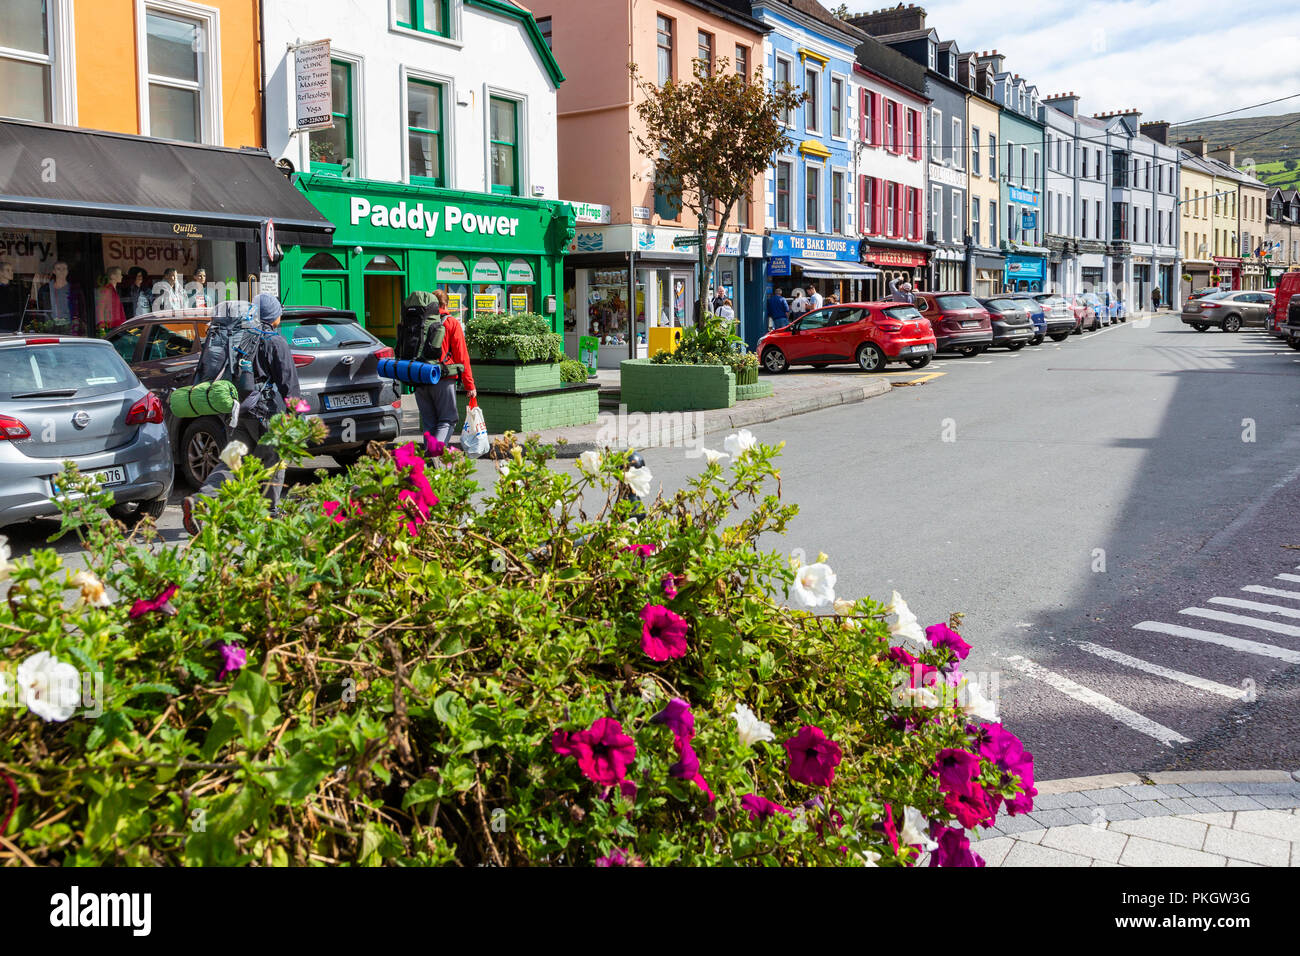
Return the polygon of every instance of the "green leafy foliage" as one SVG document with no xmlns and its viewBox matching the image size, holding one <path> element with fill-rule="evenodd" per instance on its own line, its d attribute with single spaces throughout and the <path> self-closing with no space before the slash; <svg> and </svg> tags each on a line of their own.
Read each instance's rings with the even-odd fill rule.
<svg viewBox="0 0 1300 956">
<path fill-rule="evenodd" d="M 542 316 L 531 313 L 482 315 L 467 323 L 465 333 L 468 348 L 488 359 L 505 350 L 512 350 L 520 362 L 559 362 L 563 357 L 561 338 L 553 332 L 550 322 Z"/>
<path fill-rule="evenodd" d="M 561 364 L 561 380 L 566 383 L 585 383 L 589 377 L 588 367 L 580 361 L 565 358 Z"/>
<path fill-rule="evenodd" d="M 699 324 L 683 329 L 681 340 L 676 350 L 656 352 L 651 361 L 657 364 L 692 364 L 727 365 L 739 376 L 745 371 L 758 369 L 757 356 L 748 351 L 742 338 L 736 334 L 736 321 L 723 319 L 715 314 L 706 312 Z"/>
</svg>

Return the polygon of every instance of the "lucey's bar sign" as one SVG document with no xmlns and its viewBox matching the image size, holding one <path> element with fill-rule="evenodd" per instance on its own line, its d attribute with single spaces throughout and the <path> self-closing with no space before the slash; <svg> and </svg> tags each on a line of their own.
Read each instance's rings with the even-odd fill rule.
<svg viewBox="0 0 1300 956">
<path fill-rule="evenodd" d="M 907 251 L 871 246 L 864 243 L 862 248 L 861 261 L 884 266 L 913 267 L 920 267 L 926 264 L 927 258 L 925 254 Z"/>
</svg>

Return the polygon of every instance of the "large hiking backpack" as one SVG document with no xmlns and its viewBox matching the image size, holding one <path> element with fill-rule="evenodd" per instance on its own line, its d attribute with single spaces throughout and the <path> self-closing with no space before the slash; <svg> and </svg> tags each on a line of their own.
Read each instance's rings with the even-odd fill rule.
<svg viewBox="0 0 1300 956">
<path fill-rule="evenodd" d="M 396 355 L 397 359 L 441 365 L 441 377 L 454 377 L 459 375 L 461 366 L 448 362 L 445 352 L 446 340 L 446 328 L 439 310 L 439 301 L 429 292 L 414 292 L 405 302 L 397 334 Z"/>
<path fill-rule="evenodd" d="M 256 390 L 254 365 L 264 334 L 260 324 L 253 318 L 246 303 L 222 302 L 209 325 L 191 385 L 172 392 L 168 402 L 174 416 L 181 418 L 192 417 L 215 413 L 226 414 Z"/>
</svg>

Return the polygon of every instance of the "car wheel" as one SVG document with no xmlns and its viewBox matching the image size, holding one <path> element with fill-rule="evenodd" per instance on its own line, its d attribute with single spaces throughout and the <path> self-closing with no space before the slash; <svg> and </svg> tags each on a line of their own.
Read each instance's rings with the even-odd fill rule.
<svg viewBox="0 0 1300 956">
<path fill-rule="evenodd" d="M 1059 342 L 1063 341 L 1068 337 L 1070 333 L 1055 333 L 1050 335 L 1050 338 L 1055 342 Z"/>
<path fill-rule="evenodd" d="M 353 466 L 366 455 L 367 446 L 363 446 L 343 452 L 337 452 L 331 453 L 331 456 L 340 467 L 349 468 Z"/>
<path fill-rule="evenodd" d="M 864 371 L 871 372 L 877 372 L 883 370 L 887 361 L 885 356 L 880 348 L 868 342 L 860 347 L 856 356 L 859 367 Z"/>
<path fill-rule="evenodd" d="M 1236 315 L 1230 315 L 1224 318 L 1222 325 L 1222 331 L 1230 333 L 1235 333 L 1241 330 L 1241 318 Z"/>
<path fill-rule="evenodd" d="M 180 467 L 186 482 L 194 488 L 202 486 L 217 465 L 224 440 L 224 430 L 213 420 L 198 420 L 188 425 L 184 430 L 181 442 Z"/>
<path fill-rule="evenodd" d="M 1201 322 L 1195 322 L 1191 323 L 1192 327 L 1198 332 L 1205 332 L 1208 328 L 1208 324 Z"/>
<path fill-rule="evenodd" d="M 1031 339 L 1029 344 L 1036 346 L 1041 344 L 1044 340 L 1044 335 L 1037 335 L 1032 339 Z"/>
<path fill-rule="evenodd" d="M 1290 347 L 1295 350 L 1300 351 L 1300 339 L 1292 338 L 1286 339 L 1286 344 Z"/>
<path fill-rule="evenodd" d="M 165 496 L 158 499 L 115 506 L 109 510 L 111 516 L 128 526 L 132 526 L 146 516 L 156 520 L 162 516 L 168 504 L 168 500 Z"/>
<path fill-rule="evenodd" d="M 931 356 L 925 356 L 920 358 L 913 358 L 905 359 L 906 364 L 913 369 L 920 369 L 926 367 L 931 361 Z"/>
<path fill-rule="evenodd" d="M 787 358 L 779 348 L 772 347 L 764 351 L 762 358 L 762 362 L 765 369 L 769 372 L 776 374 L 782 373 L 788 370 L 789 366 Z"/>
<path fill-rule="evenodd" d="M 965 358 L 971 358 L 976 356 L 981 353 L 982 348 L 975 346 L 969 346 L 965 347 L 960 347 L 955 350 L 957 354 Z"/>
<path fill-rule="evenodd" d="M 1007 349 L 1013 352 L 1018 351 L 1024 347 L 1027 343 L 1023 342 L 1012 342 L 1007 344 Z"/>
</svg>

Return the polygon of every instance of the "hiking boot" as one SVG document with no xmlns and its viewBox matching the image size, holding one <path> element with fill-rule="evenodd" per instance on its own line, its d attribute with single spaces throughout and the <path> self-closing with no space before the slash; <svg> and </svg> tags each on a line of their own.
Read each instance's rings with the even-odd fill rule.
<svg viewBox="0 0 1300 956">
<path fill-rule="evenodd" d="M 187 496 L 181 501 L 182 519 L 182 523 L 185 530 L 192 536 L 197 536 L 200 531 L 199 525 L 193 514 L 195 499 L 191 496 Z"/>
</svg>

